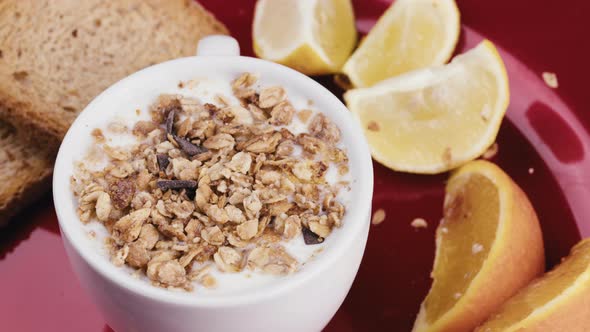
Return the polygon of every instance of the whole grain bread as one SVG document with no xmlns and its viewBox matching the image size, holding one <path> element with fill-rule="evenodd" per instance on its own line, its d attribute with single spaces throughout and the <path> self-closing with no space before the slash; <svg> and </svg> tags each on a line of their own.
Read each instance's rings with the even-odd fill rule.
<svg viewBox="0 0 590 332">
<path fill-rule="evenodd" d="M 40 148 L 24 141 L 14 127 L 4 122 L 0 122 L 0 226 L 2 226 L 24 206 L 33 201 L 45 192 L 49 186 L 53 161 L 53 153 L 48 148 Z"/>
<path fill-rule="evenodd" d="M 227 34 L 227 29 L 197 3 L 185 0 L 0 0 L 0 116 L 6 123 L 0 121 L 0 225 L 22 208 L 48 189 L 53 165 L 54 151 L 77 114 L 98 94 L 110 85 L 133 72 L 150 65 L 171 59 L 194 54 L 198 40 L 208 34 Z"/>
<path fill-rule="evenodd" d="M 194 55 L 198 40 L 208 34 L 227 34 L 227 29 L 195 1 L 182 0 L 1 0 L 0 8 L 0 107 L 0 117 L 22 130 L 33 132 L 37 138 L 57 143 L 64 135 L 77 114 L 99 93 L 118 80 L 144 67 L 178 57 Z"/>
</svg>

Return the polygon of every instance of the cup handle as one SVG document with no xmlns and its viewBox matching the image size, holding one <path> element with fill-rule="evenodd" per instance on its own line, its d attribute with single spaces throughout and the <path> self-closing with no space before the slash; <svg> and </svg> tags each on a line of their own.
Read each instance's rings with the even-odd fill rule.
<svg viewBox="0 0 590 332">
<path fill-rule="evenodd" d="M 231 37 L 223 35 L 212 35 L 203 38 L 199 41 L 197 46 L 196 53 L 197 56 L 240 56 L 240 49 L 237 40 Z"/>
</svg>

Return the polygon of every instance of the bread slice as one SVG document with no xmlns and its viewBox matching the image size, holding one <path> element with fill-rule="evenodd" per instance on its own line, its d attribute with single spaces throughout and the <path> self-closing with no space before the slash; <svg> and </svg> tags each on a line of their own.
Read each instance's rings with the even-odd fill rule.
<svg viewBox="0 0 590 332">
<path fill-rule="evenodd" d="M 197 3 L 186 0 L 0 0 L 0 117 L 7 122 L 0 122 L 0 226 L 26 204 L 31 202 L 48 189 L 53 165 L 54 151 L 77 114 L 100 92 L 122 78 L 144 67 L 167 60 L 194 54 L 199 39 L 210 34 L 227 34 L 227 29 Z"/>
<path fill-rule="evenodd" d="M 0 6 L 0 93 L 0 116 L 21 130 L 34 133 L 35 139 L 57 143 L 64 135 L 77 114 L 99 93 L 118 80 L 144 67 L 178 57 L 194 55 L 198 40 L 208 34 L 227 34 L 227 29 L 195 1 L 182 0 L 1 0 Z"/>
<path fill-rule="evenodd" d="M 15 128 L 8 124 L 0 121 L 0 227 L 2 226 L 23 207 L 37 198 L 47 190 L 50 184 L 53 160 L 53 155 L 48 148 L 40 148 L 28 143 L 20 137 Z"/>
</svg>

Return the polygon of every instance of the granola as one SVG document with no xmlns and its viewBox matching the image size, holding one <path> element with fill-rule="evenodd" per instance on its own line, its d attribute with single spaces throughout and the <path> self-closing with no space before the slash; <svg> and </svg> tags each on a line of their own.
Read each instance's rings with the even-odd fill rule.
<svg viewBox="0 0 590 332">
<path fill-rule="evenodd" d="M 132 128 L 119 124 L 111 124 L 108 130 L 135 135 L 138 143 L 128 147 L 110 146 L 99 128 L 93 131 L 96 143 L 108 158 L 108 165 L 95 171 L 82 162 L 77 163 L 72 180 L 72 189 L 79 201 L 78 213 L 82 222 L 97 220 L 110 232 L 107 241 L 112 263 L 119 266 L 125 265 L 142 272 L 155 286 L 192 289 L 194 281 L 209 289 L 217 283 L 210 273 L 211 265 L 228 274 L 248 270 L 277 275 L 288 275 L 302 266 L 284 247 L 285 242 L 301 236 L 307 245 L 322 243 L 342 222 L 346 208 L 337 198 L 342 182 L 331 184 L 325 177 L 331 167 L 340 175 L 348 173 L 348 158 L 346 152 L 337 146 L 341 138 L 340 129 L 324 115 L 307 109 L 298 111 L 291 103 L 284 88 L 277 86 L 256 89 L 257 76 L 246 73 L 232 81 L 233 95 L 241 103 L 235 106 L 227 96 L 217 95 L 214 104 L 179 95 L 162 95 L 150 109 L 151 121 L 138 121 Z M 287 129 L 296 116 L 307 125 L 307 132 L 296 134 Z"/>
<path fill-rule="evenodd" d="M 543 72 L 542 75 L 542 77 L 547 86 L 548 86 L 551 88 L 555 89 L 559 87 L 558 79 L 556 74 L 552 72 Z"/>
<path fill-rule="evenodd" d="M 374 212 L 372 217 L 371 222 L 374 225 L 378 225 L 382 223 L 385 219 L 386 217 L 386 213 L 384 209 L 379 209 Z"/>
</svg>

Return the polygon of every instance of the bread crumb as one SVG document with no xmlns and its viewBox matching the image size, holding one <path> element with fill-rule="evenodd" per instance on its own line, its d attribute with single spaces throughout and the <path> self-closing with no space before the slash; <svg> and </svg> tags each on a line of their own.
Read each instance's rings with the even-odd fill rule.
<svg viewBox="0 0 590 332">
<path fill-rule="evenodd" d="M 96 238 L 96 232 L 92 230 L 88 232 L 88 236 L 92 239 Z"/>
<path fill-rule="evenodd" d="M 135 112 L 138 117 L 141 113 L 141 110 L 140 109 L 136 109 Z"/>
<path fill-rule="evenodd" d="M 442 233 L 447 234 L 448 232 L 448 228 L 446 227 L 442 227 L 441 230 Z"/>
<path fill-rule="evenodd" d="M 472 254 L 477 254 L 482 251 L 483 251 L 484 248 L 482 244 L 476 243 L 475 242 L 472 246 Z"/>
<path fill-rule="evenodd" d="M 542 75 L 542 77 L 548 87 L 555 89 L 559 87 L 557 76 L 555 73 L 549 72 L 543 72 Z"/>
<path fill-rule="evenodd" d="M 534 174 L 535 170 L 535 169 L 531 167 L 531 168 L 528 169 L 528 173 L 530 174 Z"/>
<path fill-rule="evenodd" d="M 454 299 L 459 299 L 462 295 L 463 294 L 458 292 L 453 295 Z"/>
<path fill-rule="evenodd" d="M 373 213 L 372 222 L 373 225 L 377 225 L 381 223 L 385 220 L 386 214 L 384 210 L 383 209 L 379 209 Z"/>
<path fill-rule="evenodd" d="M 427 228 L 428 226 L 428 224 L 426 220 L 422 218 L 416 218 L 411 222 L 411 226 L 415 228 Z"/>
<path fill-rule="evenodd" d="M 499 146 L 497 143 L 493 143 L 482 155 L 482 158 L 488 160 L 489 160 L 495 157 L 497 154 L 499 150 Z"/>
</svg>

